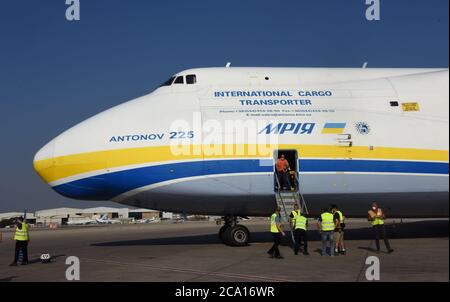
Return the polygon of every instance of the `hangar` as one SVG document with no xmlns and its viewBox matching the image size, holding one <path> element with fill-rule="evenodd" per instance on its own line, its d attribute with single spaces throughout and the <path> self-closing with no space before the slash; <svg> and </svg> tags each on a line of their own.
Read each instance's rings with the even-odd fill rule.
<svg viewBox="0 0 450 302">
<path fill-rule="evenodd" d="M 61 225 L 66 224 L 69 220 L 86 219 L 95 219 L 100 217 L 106 215 L 108 219 L 117 219 L 121 220 L 125 223 L 141 219 L 151 219 L 163 217 L 163 213 L 154 210 L 144 209 L 117 208 L 109 207 L 96 207 L 94 208 L 81 209 L 77 208 L 60 208 L 40 210 L 33 213 L 27 213 L 27 220 L 29 224 L 36 226 L 48 226 L 52 224 Z M 7 213 L 0 213 L 0 221 L 5 220 L 25 215 L 23 212 L 11 212 Z"/>
</svg>

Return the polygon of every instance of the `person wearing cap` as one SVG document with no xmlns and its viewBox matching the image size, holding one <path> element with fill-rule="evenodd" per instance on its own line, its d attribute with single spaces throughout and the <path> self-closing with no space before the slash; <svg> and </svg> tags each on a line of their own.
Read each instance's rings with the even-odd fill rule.
<svg viewBox="0 0 450 302">
<path fill-rule="evenodd" d="M 14 239 L 16 241 L 15 252 L 15 256 L 14 261 L 9 265 L 12 266 L 17 266 L 17 263 L 19 259 L 19 254 L 21 250 L 23 254 L 22 266 L 23 265 L 27 265 L 28 263 L 28 243 L 30 239 L 29 234 L 28 228 L 28 224 L 25 222 L 23 217 L 18 217 L 15 222 L 16 228 Z"/>
<path fill-rule="evenodd" d="M 275 213 L 272 214 L 270 222 L 270 231 L 272 235 L 273 239 L 273 245 L 269 251 L 267 252 L 270 256 L 272 258 L 282 259 L 283 258 L 280 253 L 279 248 L 279 246 L 281 242 L 281 236 L 285 236 L 281 222 L 281 214 L 280 216 L 281 208 L 277 206 Z"/>
<path fill-rule="evenodd" d="M 386 217 L 384 212 L 379 206 L 377 202 L 373 202 L 371 208 L 368 212 L 368 219 L 371 223 L 375 234 L 375 239 L 377 251 L 378 254 L 380 251 L 380 242 L 379 244 L 380 237 L 383 239 L 388 253 L 392 253 L 394 251 L 391 247 L 388 239 L 386 234 L 385 221 Z"/>
</svg>

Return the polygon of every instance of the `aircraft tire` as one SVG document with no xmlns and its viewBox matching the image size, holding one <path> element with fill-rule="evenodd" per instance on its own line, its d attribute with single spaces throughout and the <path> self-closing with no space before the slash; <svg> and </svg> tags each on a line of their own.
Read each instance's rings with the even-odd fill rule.
<svg viewBox="0 0 450 302">
<path fill-rule="evenodd" d="M 245 226 L 241 225 L 235 225 L 235 226 L 228 228 L 224 233 L 224 240 L 228 245 L 238 247 L 247 246 L 250 241 L 250 233 L 249 231 Z"/>
</svg>

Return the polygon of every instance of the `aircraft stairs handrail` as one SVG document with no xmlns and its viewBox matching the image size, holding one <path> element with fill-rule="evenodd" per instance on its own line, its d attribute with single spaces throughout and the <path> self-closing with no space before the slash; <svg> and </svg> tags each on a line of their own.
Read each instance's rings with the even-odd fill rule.
<svg viewBox="0 0 450 302">
<path fill-rule="evenodd" d="M 301 213 L 305 213 L 309 215 L 309 211 L 304 198 L 303 194 L 299 191 L 300 192 L 296 192 L 296 194 L 293 194 L 297 204 L 299 204 L 299 210 L 300 208 Z"/>
<path fill-rule="evenodd" d="M 290 232 L 293 245 L 295 245 L 295 242 L 294 231 L 292 227 L 292 225 L 289 220 L 289 215 L 291 214 L 287 212 L 287 209 L 280 190 L 281 186 L 279 181 L 277 175 L 275 175 L 275 178 L 277 182 L 278 187 L 276 192 L 278 196 L 277 205 L 281 207 L 283 212 L 284 212 L 284 219 L 289 225 Z M 298 206 L 298 203 L 294 196 L 295 203 L 296 202 Z M 278 200 L 282 203 L 280 204 L 279 202 L 278 204 Z"/>
</svg>

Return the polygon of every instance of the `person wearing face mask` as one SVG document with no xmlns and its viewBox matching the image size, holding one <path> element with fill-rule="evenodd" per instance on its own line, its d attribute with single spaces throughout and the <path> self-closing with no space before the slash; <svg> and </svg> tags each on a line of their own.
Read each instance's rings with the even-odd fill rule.
<svg viewBox="0 0 450 302">
<path fill-rule="evenodd" d="M 392 253 L 394 251 L 391 247 L 386 234 L 386 230 L 384 220 L 385 222 L 385 216 L 384 211 L 380 208 L 376 202 L 373 202 L 371 210 L 368 211 L 368 219 L 371 223 L 374 230 L 375 235 L 375 239 L 377 251 L 378 254 L 380 251 L 380 242 L 379 244 L 380 237 L 383 239 L 388 253 Z"/>
</svg>

